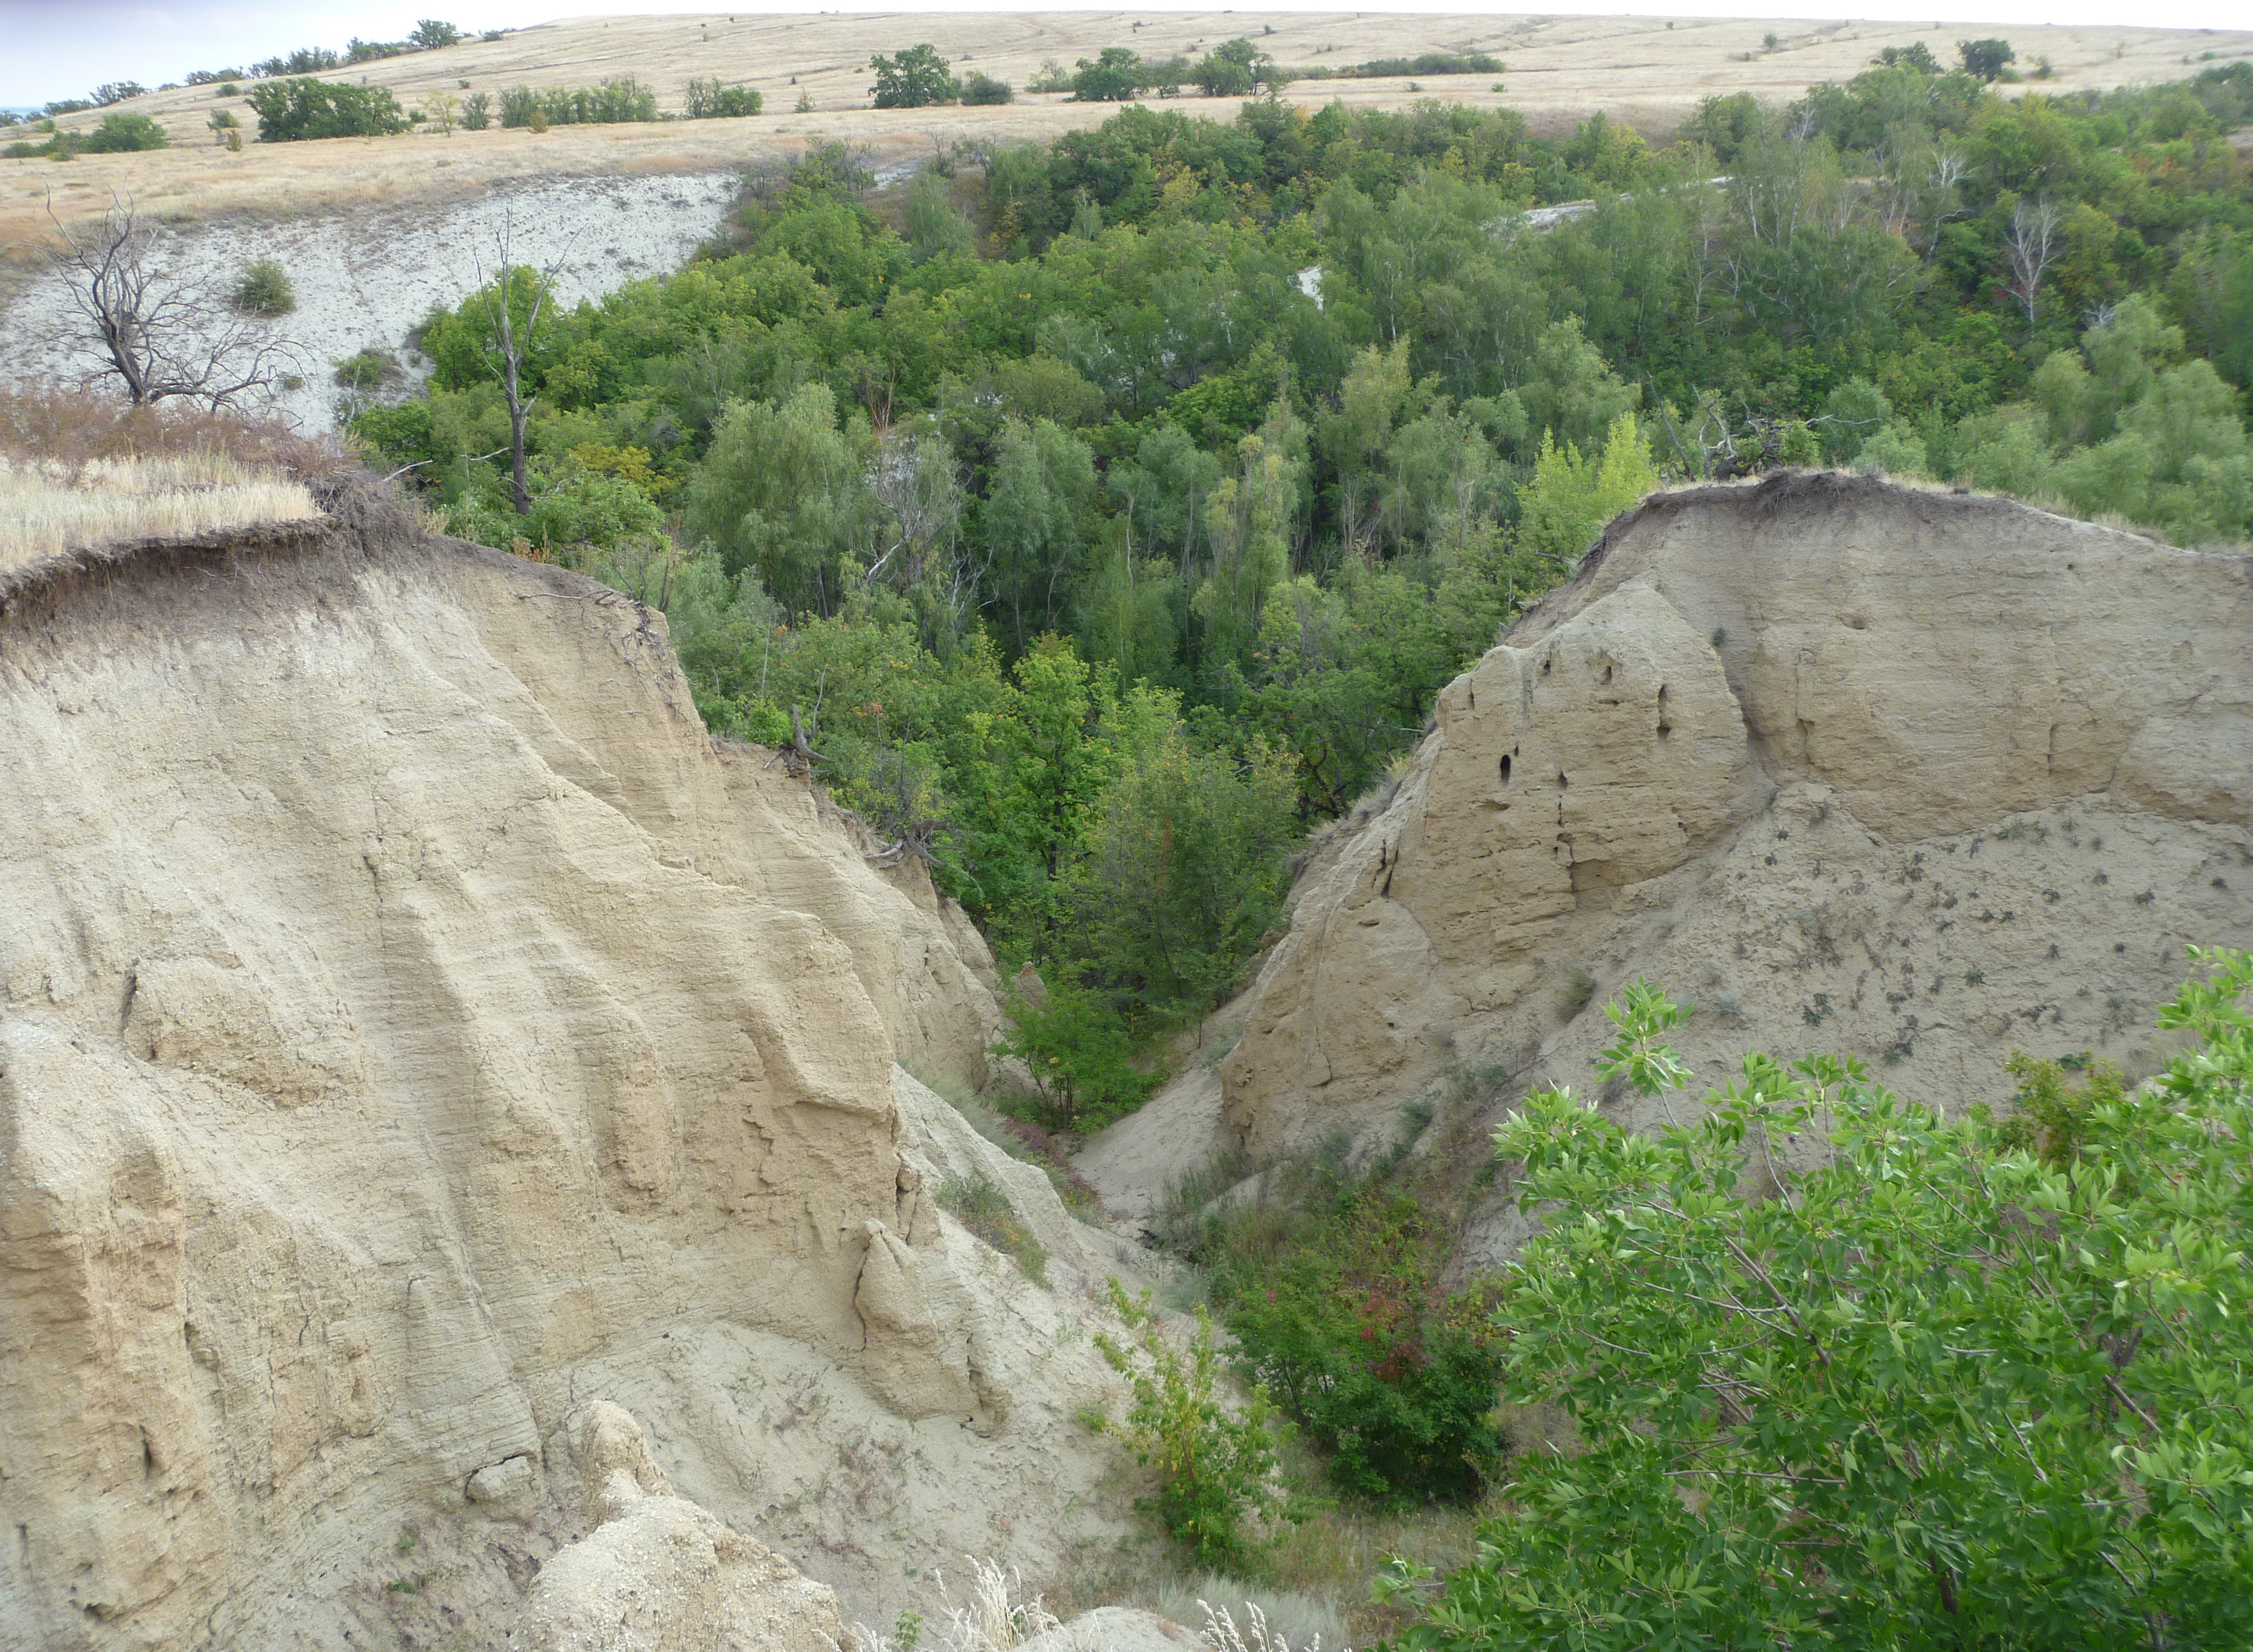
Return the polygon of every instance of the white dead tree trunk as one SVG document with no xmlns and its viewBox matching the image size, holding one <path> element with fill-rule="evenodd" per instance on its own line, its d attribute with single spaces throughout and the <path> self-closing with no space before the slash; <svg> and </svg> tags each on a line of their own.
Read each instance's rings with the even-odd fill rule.
<svg viewBox="0 0 2253 1652">
<path fill-rule="evenodd" d="M 527 392 L 525 363 L 552 295 L 554 279 L 569 247 L 544 267 L 520 266 L 513 260 L 513 219 L 506 216 L 498 240 L 499 268 L 494 282 L 485 282 L 479 261 L 479 295 L 487 326 L 485 356 L 502 390 L 510 417 L 513 505 L 520 517 L 530 514 L 532 499 L 528 486 L 527 436 L 529 415 L 538 397 Z M 531 303 L 520 328 L 512 302 L 514 280 L 520 268 L 533 275 Z"/>
<path fill-rule="evenodd" d="M 2012 227 L 2005 239 L 2004 250 L 2013 280 L 2007 290 L 2023 304 L 2030 325 L 2035 320 L 2040 288 L 2047 271 L 2057 254 L 2060 213 L 2054 204 L 2045 199 L 2034 203 L 2019 202 L 2013 212 Z"/>
</svg>

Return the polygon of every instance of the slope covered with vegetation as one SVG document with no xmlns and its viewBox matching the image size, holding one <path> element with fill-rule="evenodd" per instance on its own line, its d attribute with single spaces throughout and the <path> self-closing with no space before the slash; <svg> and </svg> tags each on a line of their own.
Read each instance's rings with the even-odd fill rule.
<svg viewBox="0 0 2253 1652">
<path fill-rule="evenodd" d="M 387 468 L 412 464 L 458 533 L 570 561 L 662 608 L 715 730 L 780 743 L 799 734 L 829 786 L 971 909 L 1005 958 L 1037 960 L 1053 991 L 1015 1021 L 1054 1121 L 1083 1127 L 1144 1093 L 1137 1047 L 1224 993 L 1277 919 L 1291 840 L 1374 784 L 1422 726 L 1432 696 L 1528 597 L 1566 574 L 1605 519 L 1662 480 L 1831 461 L 2010 491 L 2201 543 L 2243 537 L 2253 514 L 2243 392 L 2253 366 L 2253 181 L 2229 136 L 2253 111 L 2253 65 L 2106 96 L 1999 98 L 1978 79 L 1900 62 L 1775 110 L 1714 100 L 1664 151 L 1600 117 L 1549 140 L 1510 114 L 1426 105 L 1400 115 L 1254 101 L 1230 123 L 1139 106 L 1050 145 L 951 155 L 909 185 L 881 192 L 841 148 L 754 179 L 727 239 L 683 271 L 559 313 L 531 269 L 432 318 L 419 343 L 436 366 L 428 396 L 358 419 Z M 522 497 L 512 481 L 503 315 L 530 399 Z"/>
</svg>

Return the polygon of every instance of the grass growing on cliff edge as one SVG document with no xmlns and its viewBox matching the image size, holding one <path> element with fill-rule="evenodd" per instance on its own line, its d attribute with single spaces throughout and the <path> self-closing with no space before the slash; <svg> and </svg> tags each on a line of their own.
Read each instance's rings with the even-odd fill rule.
<svg viewBox="0 0 2253 1652">
<path fill-rule="evenodd" d="M 21 567 L 70 548 L 134 539 L 181 537 L 236 526 L 317 517 L 311 491 L 352 467 L 338 446 L 309 441 L 277 422 L 171 403 L 140 408 L 48 384 L 0 391 L 0 568 Z"/>
<path fill-rule="evenodd" d="M 187 538 L 224 529 L 319 518 L 321 514 L 305 485 L 274 471 L 248 467 L 218 453 L 178 457 L 94 460 L 72 474 L 59 465 L 31 464 L 0 457 L 0 568 L 24 567 L 71 549 L 135 540 Z"/>
</svg>

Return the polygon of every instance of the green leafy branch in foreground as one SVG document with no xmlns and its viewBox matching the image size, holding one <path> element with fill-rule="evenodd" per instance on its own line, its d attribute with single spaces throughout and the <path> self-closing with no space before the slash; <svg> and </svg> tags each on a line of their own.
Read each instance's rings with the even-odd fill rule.
<svg viewBox="0 0 2253 1652">
<path fill-rule="evenodd" d="M 1855 1062 L 1822 1058 L 1785 1066 L 1755 1053 L 1698 1120 L 1648 1138 L 1622 1130 L 1563 1089 L 1535 1097 L 1496 1140 L 1503 1158 L 1524 1161 L 1518 1200 L 1548 1223 L 1512 1268 L 1498 1317 L 1509 1398 L 1560 1405 L 1579 1427 L 1580 1450 L 1517 1459 L 1507 1511 L 1483 1528 L 1481 1560 L 1456 1573 L 1405 1644 L 1426 1649 L 2216 1647 L 2243 1644 L 2253 1609 L 2253 1290 L 2246 1274 L 2253 1136 L 2253 952 L 2194 950 L 2208 977 L 2186 987 L 2159 1021 L 2199 1040 L 2139 1088 L 2094 1083 L 2044 1121 L 2039 1154 L 2027 1135 L 1976 1115 L 1952 1123 L 1871 1083 Z M 1658 1040 L 1674 1007 L 1643 987 L 1614 1010 L 1622 1037 L 1599 1068 L 1657 1095 L 1691 1078 Z"/>
</svg>

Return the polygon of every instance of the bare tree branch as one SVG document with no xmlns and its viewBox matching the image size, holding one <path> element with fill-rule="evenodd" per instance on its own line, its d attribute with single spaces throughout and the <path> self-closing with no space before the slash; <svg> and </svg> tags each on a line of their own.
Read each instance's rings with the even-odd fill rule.
<svg viewBox="0 0 2253 1652">
<path fill-rule="evenodd" d="M 177 397 L 220 408 L 255 390 L 269 390 L 299 362 L 295 345 L 231 312 L 207 280 L 173 277 L 151 256 L 151 237 L 130 199 L 115 196 L 96 227 L 74 232 L 54 210 L 50 187 L 45 208 L 63 245 L 48 254 L 50 266 L 64 282 L 83 324 L 77 342 L 100 363 L 87 380 L 116 379 L 136 407 Z"/>
<path fill-rule="evenodd" d="M 530 514 L 532 501 L 527 478 L 527 432 L 529 414 L 538 397 L 525 392 L 524 362 L 552 293 L 554 280 L 576 239 L 575 234 L 550 262 L 536 269 L 533 300 L 520 338 L 510 303 L 512 280 L 518 267 L 513 256 L 513 214 L 508 214 L 498 235 L 499 271 L 492 283 L 485 282 L 481 259 L 477 266 L 480 298 L 489 331 L 489 345 L 484 352 L 486 366 L 499 382 L 510 415 L 513 508 L 520 516 Z"/>
</svg>

